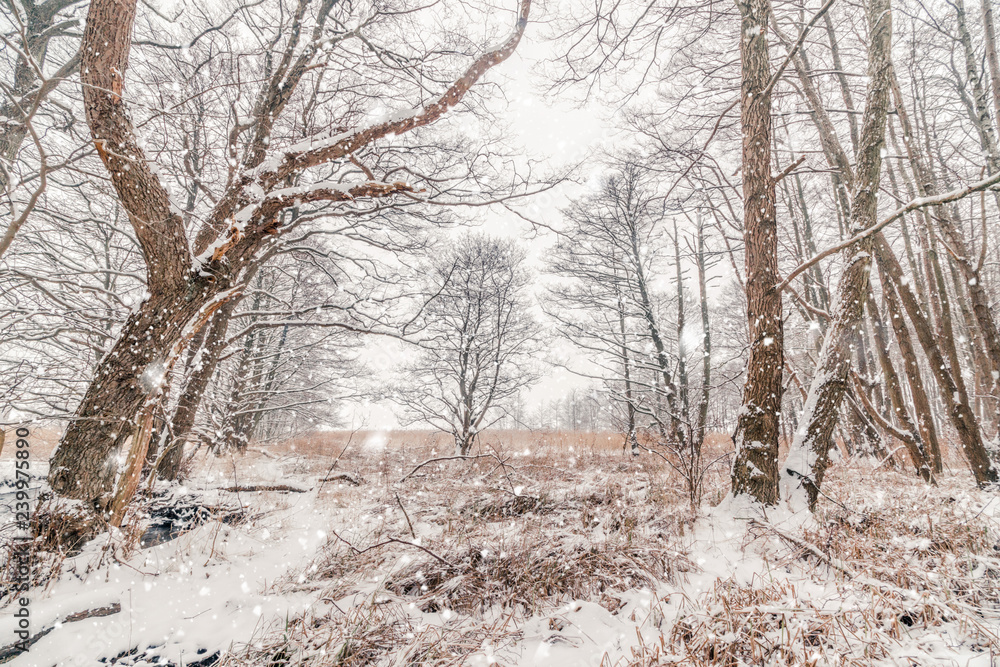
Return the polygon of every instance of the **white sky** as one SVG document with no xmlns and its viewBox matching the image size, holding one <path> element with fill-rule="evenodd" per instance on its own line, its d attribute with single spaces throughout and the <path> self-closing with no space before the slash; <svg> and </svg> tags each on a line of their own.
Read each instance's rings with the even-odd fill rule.
<svg viewBox="0 0 1000 667">
<path fill-rule="evenodd" d="M 567 165 L 578 163 L 598 152 L 614 140 L 610 124 L 593 105 L 583 109 L 561 96 L 545 95 L 543 78 L 539 75 L 540 65 L 552 52 L 551 46 L 539 39 L 537 25 L 530 24 L 516 52 L 490 74 L 495 81 L 500 81 L 509 104 L 502 114 L 515 134 L 511 142 L 522 145 L 527 156 L 540 162 L 543 168 L 555 170 Z M 558 344 L 542 358 L 544 376 L 524 395 L 529 410 L 536 404 L 560 398 L 571 390 L 589 384 L 577 376 L 559 367 L 549 367 L 546 362 L 556 358 L 564 360 L 573 356 L 572 346 L 567 343 Z M 525 211 L 531 218 L 548 224 L 558 222 L 561 208 L 586 187 L 567 183 L 553 191 L 535 197 Z M 391 405 L 382 403 L 349 404 L 345 409 L 346 427 L 386 429 L 398 426 Z M 493 213 L 482 228 L 489 233 L 504 236 L 526 236 L 530 231 L 529 224 L 508 213 Z M 373 340 L 363 353 L 363 359 L 378 370 L 387 370 L 399 353 L 399 346 Z M 537 266 L 546 246 L 554 242 L 551 234 L 537 236 L 527 242 L 529 254 Z"/>
</svg>

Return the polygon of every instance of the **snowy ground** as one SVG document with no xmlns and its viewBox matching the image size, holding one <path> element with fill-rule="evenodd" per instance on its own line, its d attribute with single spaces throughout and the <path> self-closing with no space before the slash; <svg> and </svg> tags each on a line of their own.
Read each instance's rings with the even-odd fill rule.
<svg viewBox="0 0 1000 667">
<path fill-rule="evenodd" d="M 159 487 L 146 509 L 195 505 L 215 507 L 215 515 L 180 537 L 149 548 L 130 548 L 126 534 L 100 537 L 73 557 L 58 559 L 58 576 L 31 593 L 32 634 L 53 628 L 10 665 L 437 665 L 905 665 L 1000 666 L 1000 498 L 972 489 L 969 475 L 952 475 L 933 489 L 906 475 L 859 464 L 834 469 L 825 490 L 829 494 L 818 517 L 774 516 L 751 522 L 738 507 L 706 509 L 693 526 L 677 479 L 656 459 L 627 457 L 603 444 L 522 440 L 495 459 L 436 462 L 412 471 L 421 461 L 446 454 L 425 443 L 402 446 L 375 435 L 354 440 L 334 465 L 343 444 L 312 442 L 310 447 L 201 461 L 184 488 Z M 291 485 L 305 492 L 228 492 L 224 486 Z M 0 620 L 0 649 L 12 637 L 14 619 L 5 613 Z M 706 500 L 718 503 L 724 484 L 716 474 Z M 150 522 L 137 517 L 129 531 L 138 535 Z"/>
</svg>

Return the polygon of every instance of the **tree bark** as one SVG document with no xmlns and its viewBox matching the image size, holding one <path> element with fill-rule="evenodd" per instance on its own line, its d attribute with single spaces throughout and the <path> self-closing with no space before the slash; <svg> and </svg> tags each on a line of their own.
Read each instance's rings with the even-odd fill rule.
<svg viewBox="0 0 1000 667">
<path fill-rule="evenodd" d="M 853 149 L 857 150 L 859 142 L 858 128 L 855 116 L 855 106 L 848 82 L 845 68 L 842 63 L 838 41 L 830 14 L 828 11 L 823 17 L 831 52 L 832 61 L 847 113 Z"/>
<path fill-rule="evenodd" d="M 168 437 L 158 458 L 157 473 L 162 479 L 176 480 L 179 474 L 185 447 L 192 433 L 199 408 L 227 343 L 226 335 L 228 330 L 228 325 L 239 299 L 233 297 L 219 308 L 208 325 L 203 329 L 205 333 L 201 348 L 195 351 L 191 360 L 190 376 L 172 416 Z"/>
<path fill-rule="evenodd" d="M 699 211 L 697 234 L 697 256 L 699 295 L 703 341 L 701 394 L 699 400 L 695 439 L 696 455 L 700 461 L 705 438 L 711 386 L 711 356 L 712 348 L 707 290 L 704 232 Z"/>
<path fill-rule="evenodd" d="M 985 51 L 990 77 L 994 110 L 994 121 L 1000 125 L 1000 60 L 997 55 L 996 36 L 992 8 L 992 0 L 981 0 L 981 14 L 984 31 Z"/>
<path fill-rule="evenodd" d="M 1000 481 L 1000 472 L 991 454 L 983 441 L 973 413 L 967 402 L 963 402 L 932 328 L 909 286 L 905 281 L 902 270 L 889 245 L 881 235 L 876 235 L 875 254 L 884 285 L 890 282 L 901 301 L 913 326 L 937 382 L 949 418 L 959 437 L 961 449 L 970 466 L 977 484 L 982 487 Z"/>
<path fill-rule="evenodd" d="M 173 206 L 138 143 L 122 96 L 137 0 L 91 0 L 81 44 L 81 75 L 86 116 L 94 144 L 131 224 L 146 262 L 148 297 L 128 319 L 117 342 L 101 363 L 52 459 L 49 478 L 54 492 L 106 508 L 116 473 L 113 460 L 143 403 L 156 399 L 163 374 L 169 369 L 186 342 L 225 301 L 236 296 L 236 287 L 281 232 L 278 216 L 283 209 L 313 201 L 349 201 L 361 197 L 389 197 L 412 188 L 405 183 L 370 182 L 348 189 L 318 188 L 302 194 L 266 196 L 302 170 L 343 158 L 381 138 L 432 124 L 457 104 L 486 71 L 507 59 L 516 49 L 528 19 L 531 0 L 521 0 L 515 30 L 503 44 L 482 54 L 442 96 L 406 118 L 385 120 L 348 134 L 341 142 L 280 154 L 274 169 L 251 175 L 249 169 L 223 194 L 196 237 L 192 259 L 181 211 Z M 257 136 L 242 166 L 260 165 L 269 129 L 320 45 L 320 33 L 291 68 L 279 68 L 277 83 L 263 92 Z M 228 225 L 237 211 L 246 207 L 252 213 L 242 226 Z M 251 185 L 266 193 L 260 201 Z M 332 1 L 328 0 L 319 11 L 329 11 Z"/>
<path fill-rule="evenodd" d="M 750 346 L 741 408 L 733 438 L 736 454 L 731 476 L 733 497 L 747 495 L 762 505 L 775 505 L 778 501 L 778 455 L 783 365 L 783 325 L 781 295 L 778 290 L 777 233 L 775 181 L 771 172 L 772 118 L 769 86 L 770 70 L 767 28 L 771 15 L 770 0 L 736 0 L 741 17 L 741 123 L 743 131 L 742 168 L 747 312 Z"/>
<path fill-rule="evenodd" d="M 789 503 L 795 507 L 804 499 L 812 510 L 815 506 L 828 463 L 828 454 L 852 363 L 852 351 L 858 344 L 866 300 L 874 239 L 870 236 L 847 250 L 847 266 L 840 280 L 834 313 L 822 347 L 816 373 L 785 465 L 783 478 Z M 870 36 L 868 51 L 868 85 L 850 211 L 850 233 L 854 234 L 877 223 L 877 199 L 890 91 L 891 10 L 889 0 L 870 0 L 866 7 Z"/>
<path fill-rule="evenodd" d="M 893 414 L 904 430 L 911 434 L 911 440 L 903 440 L 911 460 L 918 474 L 926 481 L 933 481 L 933 465 L 928 454 L 923 435 L 910 416 L 904 396 L 900 380 L 889 354 L 889 339 L 885 324 L 881 316 L 872 291 L 869 289 L 867 306 L 869 317 L 873 325 L 876 353 L 882 373 L 883 381 Z M 883 291 L 893 288 L 883 285 Z M 926 417 L 930 419 L 928 404 Z M 919 381 L 919 368 L 916 368 L 917 376 Z M 926 394 L 922 398 L 926 402 Z M 905 327 L 905 322 L 900 323 Z M 907 362 L 907 370 L 910 370 Z"/>
</svg>

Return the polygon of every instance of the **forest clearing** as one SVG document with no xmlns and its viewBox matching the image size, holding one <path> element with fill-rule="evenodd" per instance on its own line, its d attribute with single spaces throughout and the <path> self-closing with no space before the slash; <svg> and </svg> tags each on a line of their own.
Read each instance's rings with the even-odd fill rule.
<svg viewBox="0 0 1000 667">
<path fill-rule="evenodd" d="M 1000 666 L 1000 58 L 992 0 L 0 0 L 0 664 L 225 667 L 464 665 L 647 667 Z"/>
<path fill-rule="evenodd" d="M 918 489 L 900 471 L 861 463 L 834 468 L 819 513 L 806 518 L 777 513 L 744 528 L 738 507 L 708 509 L 696 520 L 668 465 L 622 453 L 619 437 L 606 434 L 499 432 L 487 457 L 474 461 L 424 462 L 452 454 L 434 434 L 361 432 L 318 435 L 234 459 L 205 459 L 181 489 L 158 486 L 145 496 L 121 531 L 146 533 L 139 541 L 115 533 L 44 564 L 32 608 L 39 627 L 56 627 L 11 665 L 81 665 L 100 664 L 253 665 L 660 665 L 762 664 L 857 665 L 880 664 L 990 666 L 1000 657 L 999 508 L 994 495 L 971 490 L 966 472 L 951 473 L 935 488 Z M 725 495 L 725 466 L 709 485 L 715 502 Z M 153 545 L 168 515 L 173 522 L 171 540 Z M 226 492 L 224 488 L 280 487 L 302 491 Z M 179 520 L 163 508 L 205 507 Z M 107 614 L 71 621 L 72 616 L 97 610 Z"/>
</svg>

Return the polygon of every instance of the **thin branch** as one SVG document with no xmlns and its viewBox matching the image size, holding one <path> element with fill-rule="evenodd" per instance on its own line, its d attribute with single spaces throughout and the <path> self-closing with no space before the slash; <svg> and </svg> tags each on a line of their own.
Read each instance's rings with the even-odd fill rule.
<svg viewBox="0 0 1000 667">
<path fill-rule="evenodd" d="M 983 190 L 1000 183 L 1000 172 L 987 178 L 968 185 L 939 195 L 916 198 L 878 223 L 856 234 L 845 241 L 818 253 L 798 266 L 783 280 L 779 283 L 776 289 L 780 291 L 786 288 L 791 281 L 818 262 L 875 234 L 902 217 L 911 212 L 931 206 L 936 206 L 959 200 L 973 193 Z"/>
</svg>

